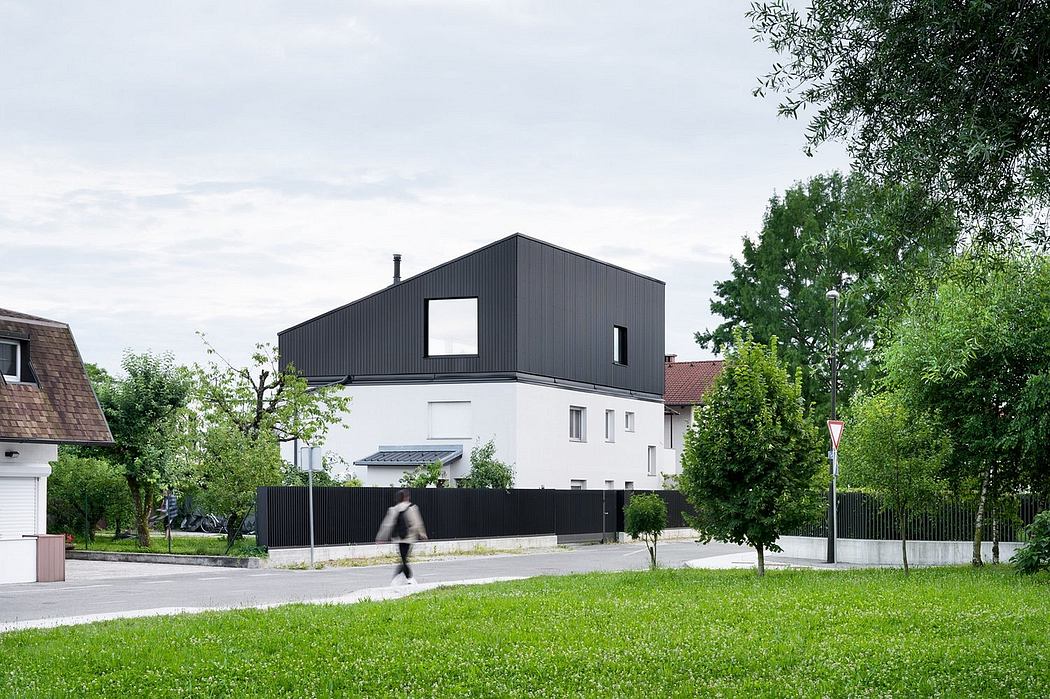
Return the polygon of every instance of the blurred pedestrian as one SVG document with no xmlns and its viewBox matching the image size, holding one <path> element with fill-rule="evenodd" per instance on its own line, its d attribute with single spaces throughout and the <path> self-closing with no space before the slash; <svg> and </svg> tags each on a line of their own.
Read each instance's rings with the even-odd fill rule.
<svg viewBox="0 0 1050 699">
<path fill-rule="evenodd" d="M 417 584 L 408 563 L 409 554 L 413 543 L 427 538 L 423 520 L 417 506 L 411 503 L 409 490 L 403 489 L 398 492 L 398 502 L 388 509 L 376 537 L 376 544 L 382 544 L 392 541 L 398 544 L 400 562 L 395 570 L 391 585 L 406 584 Z"/>
</svg>

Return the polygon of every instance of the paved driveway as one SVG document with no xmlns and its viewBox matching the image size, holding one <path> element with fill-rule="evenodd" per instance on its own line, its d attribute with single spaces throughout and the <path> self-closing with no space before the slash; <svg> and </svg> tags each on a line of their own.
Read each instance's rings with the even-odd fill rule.
<svg viewBox="0 0 1050 699">
<path fill-rule="evenodd" d="M 264 606 L 301 601 L 344 601 L 357 592 L 389 586 L 392 565 L 316 570 L 244 569 L 89 561 L 68 561 L 68 581 L 59 583 L 0 585 L 0 631 L 42 624 L 47 619 L 50 626 L 123 616 L 138 616 L 206 609 Z M 643 569 L 648 565 L 647 552 L 641 543 L 581 546 L 547 552 L 453 558 L 420 562 L 412 566 L 420 583 L 444 583 L 484 579 Z M 657 546 L 661 565 L 678 568 L 690 560 L 736 553 L 745 549 L 733 545 L 717 544 L 700 545 L 690 541 L 668 541 Z"/>
</svg>

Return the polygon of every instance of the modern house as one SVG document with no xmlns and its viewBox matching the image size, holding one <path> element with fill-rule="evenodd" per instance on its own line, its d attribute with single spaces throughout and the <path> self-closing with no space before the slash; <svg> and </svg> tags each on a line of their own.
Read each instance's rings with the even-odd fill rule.
<svg viewBox="0 0 1050 699">
<path fill-rule="evenodd" d="M 112 444 L 111 434 L 90 383 L 69 327 L 65 324 L 0 308 L 0 564 L 0 582 L 29 582 L 49 579 L 43 555 L 56 545 L 63 549 L 59 555 L 64 556 L 64 541 L 45 541 L 47 501 L 47 481 L 60 444 Z"/>
<path fill-rule="evenodd" d="M 663 441 L 667 448 L 675 452 L 674 470 L 666 473 L 676 475 L 681 472 L 681 458 L 684 433 L 693 424 L 695 408 L 703 403 L 704 397 L 723 368 L 723 360 L 706 360 L 681 362 L 677 361 L 677 355 L 669 354 L 664 357 L 665 380 L 664 403 L 664 426 Z"/>
<path fill-rule="evenodd" d="M 313 384 L 344 384 L 353 402 L 344 428 L 333 429 L 323 447 L 354 463 L 368 485 L 390 485 L 418 464 L 442 461 L 445 477 L 452 481 L 468 474 L 471 448 L 493 439 L 497 457 L 516 466 L 516 488 L 655 488 L 666 458 L 663 441 L 664 346 L 664 282 L 519 234 L 515 234 L 402 281 L 397 255 L 393 285 L 278 333 L 282 362 L 291 364 Z"/>
</svg>

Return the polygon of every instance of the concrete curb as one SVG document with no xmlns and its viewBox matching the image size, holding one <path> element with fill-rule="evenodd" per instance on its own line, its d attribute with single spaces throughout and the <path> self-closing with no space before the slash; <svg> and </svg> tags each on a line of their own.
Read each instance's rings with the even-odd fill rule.
<svg viewBox="0 0 1050 699">
<path fill-rule="evenodd" d="M 163 554 L 128 552 L 86 551 L 66 550 L 66 559 L 79 560 L 124 562 L 149 563 L 255 569 L 269 567 L 267 559 L 256 557 L 210 556 L 196 555 Z"/>
</svg>

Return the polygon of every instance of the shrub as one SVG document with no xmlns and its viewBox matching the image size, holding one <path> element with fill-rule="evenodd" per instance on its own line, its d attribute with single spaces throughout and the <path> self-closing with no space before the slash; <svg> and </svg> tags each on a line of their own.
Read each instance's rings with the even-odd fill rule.
<svg viewBox="0 0 1050 699">
<path fill-rule="evenodd" d="M 429 464 L 419 466 L 415 469 L 402 475 L 399 481 L 400 486 L 407 488 L 425 488 L 432 485 L 436 485 L 441 477 L 442 464 L 441 461 L 435 461 Z"/>
<path fill-rule="evenodd" d="M 1046 510 L 1036 516 L 1026 530 L 1027 543 L 1015 553 L 1011 560 L 1017 571 L 1022 574 L 1034 574 L 1042 570 L 1050 570 L 1050 510 Z"/>
<path fill-rule="evenodd" d="M 52 465 L 53 470 L 48 482 L 48 512 L 51 530 L 55 532 L 75 532 L 85 536 L 91 542 L 101 519 L 130 522 L 134 513 L 127 484 L 121 468 L 104 459 L 81 457 L 64 450 Z"/>
<path fill-rule="evenodd" d="M 468 488 L 483 488 L 506 489 L 513 487 L 514 477 L 514 467 L 495 458 L 495 446 L 493 440 L 490 440 L 483 445 L 474 447 L 471 452 L 470 460 L 471 464 L 471 471 L 469 475 L 458 480 L 459 487 Z"/>
<path fill-rule="evenodd" d="M 654 493 L 633 495 L 624 509 L 625 519 L 625 531 L 634 539 L 642 538 L 649 552 L 651 561 L 651 567 L 655 568 L 657 564 L 656 551 L 657 540 L 667 525 L 667 508 L 662 498 Z"/>
</svg>

